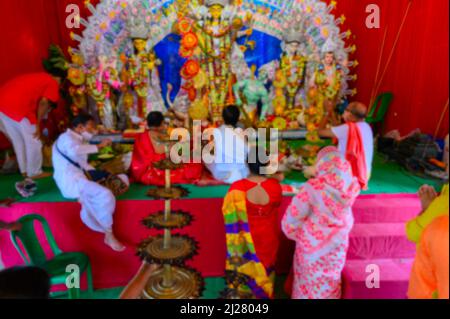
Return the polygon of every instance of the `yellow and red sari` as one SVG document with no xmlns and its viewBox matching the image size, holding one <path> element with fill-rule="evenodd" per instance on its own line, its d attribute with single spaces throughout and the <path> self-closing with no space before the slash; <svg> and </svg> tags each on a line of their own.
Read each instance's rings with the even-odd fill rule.
<svg viewBox="0 0 450 319">
<path fill-rule="evenodd" d="M 273 298 L 274 290 L 274 267 L 278 250 L 280 229 L 278 221 L 278 211 L 282 198 L 282 192 L 280 184 L 275 179 L 269 179 L 259 185 L 265 189 L 271 201 L 266 205 L 257 205 L 247 201 L 247 192 L 258 185 L 250 180 L 244 179 L 233 184 L 225 198 L 222 210 L 224 217 L 226 229 L 227 255 L 226 269 L 231 271 L 235 270 L 235 266 L 230 262 L 230 258 L 237 257 L 243 258 L 244 262 L 237 270 L 251 278 L 245 287 L 240 287 L 247 292 L 251 292 L 257 299 L 266 299 Z"/>
</svg>

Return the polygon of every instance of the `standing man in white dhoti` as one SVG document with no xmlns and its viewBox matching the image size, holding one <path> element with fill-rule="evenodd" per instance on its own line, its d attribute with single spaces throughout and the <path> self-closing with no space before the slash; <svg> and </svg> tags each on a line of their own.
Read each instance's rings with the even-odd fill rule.
<svg viewBox="0 0 450 319">
<path fill-rule="evenodd" d="M 89 180 L 84 172 L 94 170 L 94 169 L 88 162 L 88 155 L 97 153 L 103 148 L 111 145 L 111 140 L 105 140 L 97 146 L 88 144 L 88 141 L 92 138 L 95 131 L 95 123 L 93 118 L 88 115 L 79 115 L 72 122 L 71 129 L 69 129 L 58 138 L 53 147 L 53 155 L 54 178 L 57 185 L 65 198 L 72 199 L 78 199 L 82 206 L 81 215 L 82 221 L 91 229 L 105 234 L 105 244 L 109 246 L 114 250 L 120 252 L 126 249 L 116 238 L 113 233 L 113 216 L 115 211 L 116 201 L 115 197 L 112 191 L 96 182 Z M 124 183 L 129 184 L 127 176 L 121 175 L 120 177 Z"/>
<path fill-rule="evenodd" d="M 59 99 L 59 87 L 63 77 L 63 73 L 59 74 L 58 71 L 51 75 L 44 72 L 19 76 L 3 85 L 0 89 L 0 130 L 12 143 L 18 163 L 19 169 L 23 176 L 35 179 L 51 175 L 42 173 L 42 164 L 43 160 L 40 124 L 43 118 L 56 106 Z"/>
</svg>

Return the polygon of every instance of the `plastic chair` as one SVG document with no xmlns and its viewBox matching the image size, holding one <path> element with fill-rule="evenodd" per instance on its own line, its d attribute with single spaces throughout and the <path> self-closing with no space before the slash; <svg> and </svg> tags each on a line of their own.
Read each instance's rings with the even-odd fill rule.
<svg viewBox="0 0 450 319">
<path fill-rule="evenodd" d="M 53 236 L 46 220 L 40 215 L 31 214 L 23 217 L 18 221 L 22 224 L 22 230 L 11 232 L 11 239 L 15 247 L 23 259 L 26 265 L 31 266 L 31 265 L 43 268 L 47 271 L 51 278 L 51 285 L 66 285 L 66 281 L 68 274 L 66 271 L 67 265 L 77 265 L 80 270 L 80 277 L 85 271 L 87 275 L 88 291 L 90 297 L 93 293 L 92 272 L 90 262 L 88 256 L 82 253 L 65 253 L 60 250 Z M 43 228 L 45 236 L 55 257 L 47 260 L 47 258 L 37 236 L 35 229 L 35 222 L 39 222 Z M 80 288 L 72 288 L 68 290 L 69 299 L 80 299 Z M 52 293 L 50 297 L 57 297 L 58 293 Z M 20 240 L 25 251 L 22 250 L 19 244 Z"/>
<path fill-rule="evenodd" d="M 378 124 L 379 124 L 383 125 L 386 114 L 387 113 L 391 103 L 393 99 L 393 94 L 389 92 L 385 92 L 385 93 L 380 94 L 376 99 L 366 119 L 366 122 L 373 125 Z M 381 129 L 381 134 L 383 130 L 383 126 Z"/>
</svg>

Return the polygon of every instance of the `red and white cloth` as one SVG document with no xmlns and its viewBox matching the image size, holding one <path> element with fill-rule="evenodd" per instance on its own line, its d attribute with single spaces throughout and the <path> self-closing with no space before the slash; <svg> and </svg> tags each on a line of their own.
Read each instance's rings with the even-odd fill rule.
<svg viewBox="0 0 450 319">
<path fill-rule="evenodd" d="M 349 243 L 349 235 L 354 223 L 354 219 L 351 208 L 360 192 L 360 187 L 357 179 L 353 177 L 350 165 L 335 147 L 327 147 L 318 154 L 317 176 L 303 185 L 287 210 L 282 222 L 282 228 L 287 237 L 296 242 L 296 248 L 294 260 L 294 279 L 292 299 L 341 299 L 341 273 L 344 267 Z"/>
</svg>

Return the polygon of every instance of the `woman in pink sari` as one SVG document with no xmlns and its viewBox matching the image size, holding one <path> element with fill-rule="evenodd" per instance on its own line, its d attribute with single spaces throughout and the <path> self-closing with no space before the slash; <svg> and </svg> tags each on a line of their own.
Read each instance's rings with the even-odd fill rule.
<svg viewBox="0 0 450 319">
<path fill-rule="evenodd" d="M 294 198 L 285 215 L 282 222 L 282 228 L 287 237 L 297 242 L 294 260 L 294 278 L 292 299 L 341 299 L 341 273 L 345 263 L 349 240 L 349 234 L 353 226 L 354 220 L 351 208 L 360 191 L 358 180 L 352 174 L 352 170 L 350 165 L 335 147 L 328 147 L 319 152 L 316 167 L 316 176 L 301 187 L 298 195 Z"/>
</svg>

